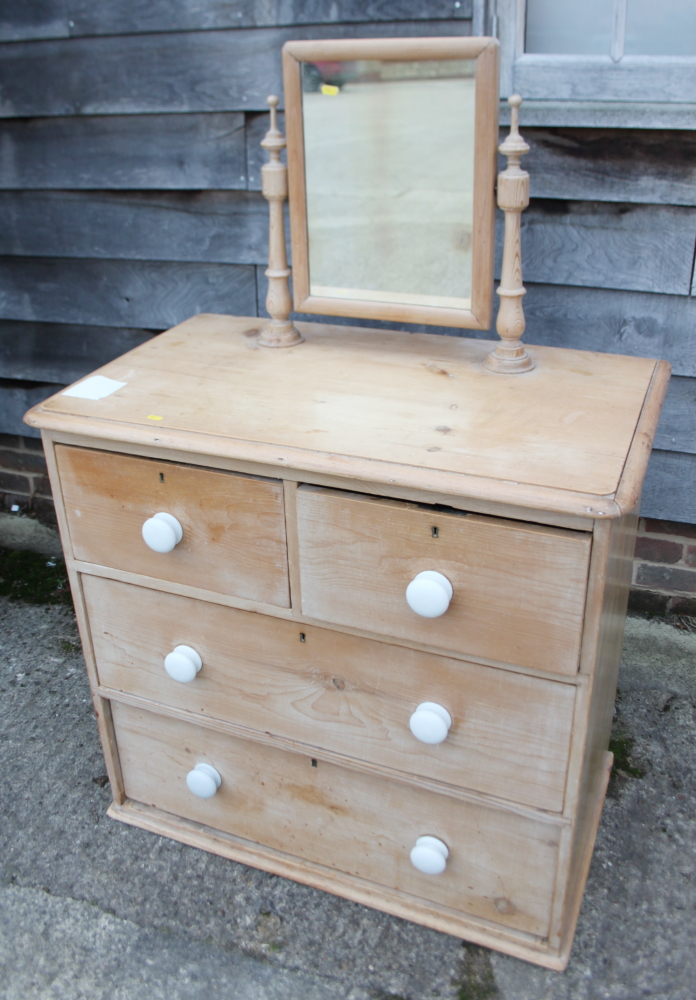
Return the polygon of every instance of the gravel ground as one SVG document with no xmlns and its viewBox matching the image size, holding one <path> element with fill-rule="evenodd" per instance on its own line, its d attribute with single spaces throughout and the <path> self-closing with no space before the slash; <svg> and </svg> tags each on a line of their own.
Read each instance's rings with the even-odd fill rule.
<svg viewBox="0 0 696 1000">
<path fill-rule="evenodd" d="M 612 778 L 570 965 L 565 974 L 552 973 L 274 876 L 251 869 L 107 819 L 110 796 L 72 611 L 64 607 L 27 605 L 0 599 L 0 995 L 3 1000 L 112 1000 L 203 1000 L 215 996 L 237 1000 L 495 1000 L 693 999 L 695 994 L 696 876 L 696 636 L 664 623 L 629 619 L 615 729 L 625 768 Z"/>
</svg>

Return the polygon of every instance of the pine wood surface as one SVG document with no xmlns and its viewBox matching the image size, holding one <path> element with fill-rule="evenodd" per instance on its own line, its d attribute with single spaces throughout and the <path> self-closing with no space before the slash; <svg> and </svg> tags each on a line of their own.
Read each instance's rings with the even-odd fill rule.
<svg viewBox="0 0 696 1000">
<path fill-rule="evenodd" d="M 298 523 L 303 615 L 316 619 L 359 627 L 375 632 L 558 673 L 571 674 L 577 671 L 590 549 L 588 535 L 516 522 L 416 508 L 397 502 L 305 486 L 298 490 Z M 426 619 L 412 612 L 404 598 L 408 584 L 422 570 L 435 570 L 444 574 L 455 589 L 449 609 L 440 618 Z"/>
<path fill-rule="evenodd" d="M 541 937 L 547 935 L 560 829 L 540 818 L 536 821 L 372 777 L 320 761 L 315 768 L 310 759 L 216 733 L 114 702 L 112 706 L 126 795 L 135 800 L 314 862 Z M 426 876 L 414 869 L 408 856 L 418 837 L 427 834 L 441 838 L 451 850 L 447 870 L 442 877 Z M 188 792 L 185 775 L 199 762 L 211 763 L 222 776 L 222 785 L 212 800 L 199 800 Z"/>
<path fill-rule="evenodd" d="M 313 619 L 297 610 L 234 597 L 218 592 L 134 573 L 72 558 L 68 562 L 77 573 L 109 579 L 163 593 L 170 593 L 219 606 L 231 608 L 295 622 L 298 626 L 304 624 L 376 641 L 433 654 L 437 656 L 445 655 L 451 659 L 475 663 L 546 680 L 552 679 L 556 683 L 575 685 L 580 675 L 556 673 L 550 676 L 549 671 L 513 663 L 503 662 L 452 649 L 447 650 L 411 639 L 374 633 L 365 629 Z"/>
<path fill-rule="evenodd" d="M 562 971 L 568 963 L 568 951 L 561 952 L 548 946 L 547 940 L 511 930 L 500 925 L 396 890 L 392 890 L 303 859 L 296 859 L 291 854 L 258 845 L 194 821 L 187 820 L 153 807 L 128 799 L 121 805 L 112 804 L 106 813 L 110 818 L 221 856 L 245 864 L 321 889 L 408 920 L 414 920 L 434 929 L 514 956 L 550 969 Z"/>
<path fill-rule="evenodd" d="M 289 607 L 289 598 L 282 483 L 134 457 L 60 446 L 55 449 L 73 552 L 77 559 L 207 588 L 243 598 Z M 183 529 L 183 540 L 168 554 L 150 551 L 142 537 L 142 524 L 160 510 L 176 516 Z"/>
<path fill-rule="evenodd" d="M 259 730 L 382 765 L 547 810 L 562 811 L 575 693 L 573 687 L 283 620 L 269 618 L 109 580 L 82 576 L 100 684 L 169 706 Z M 445 705 L 454 721 L 446 740 L 436 747 L 421 743 L 409 732 L 409 717 L 423 700 Z M 179 644 L 191 645 L 203 659 L 203 669 L 191 683 L 179 684 L 165 673 L 163 658 Z"/>
<path fill-rule="evenodd" d="M 592 642 L 588 642 L 588 660 L 592 660 L 593 669 L 587 714 L 580 731 L 586 736 L 583 748 L 582 783 L 577 794 L 574 869 L 571 873 L 571 885 L 579 878 L 578 869 L 589 843 L 593 845 L 596 832 L 594 813 L 594 805 L 605 781 L 606 753 L 610 736 L 633 563 L 638 517 L 630 515 L 609 524 L 597 525 L 595 535 L 604 550 L 602 572 L 604 585 L 602 589 L 601 614 L 597 616 Z"/>
<path fill-rule="evenodd" d="M 98 402 L 55 396 L 27 417 L 36 426 L 92 434 L 97 426 L 102 436 L 266 462 L 280 467 L 303 468 L 384 481 L 590 516 L 617 516 L 621 511 L 610 498 L 617 489 L 655 363 L 646 359 L 530 347 L 538 368 L 521 378 L 508 378 L 483 371 L 480 365 L 491 348 L 491 342 L 298 323 L 307 342 L 292 351 L 271 352 L 255 348 L 259 320 L 206 315 L 193 318 L 100 370 L 127 386 Z M 147 417 L 154 413 L 162 418 L 154 424 Z"/>
<path fill-rule="evenodd" d="M 440 504 L 464 511 L 487 514 L 492 516 L 556 526 L 573 530 L 591 532 L 594 522 L 589 517 L 513 505 L 438 492 L 434 490 L 408 488 L 391 483 L 369 482 L 370 494 L 426 504 Z M 284 484 L 296 485 L 304 483 L 360 492 L 365 489 L 365 483 L 357 479 L 304 470 L 286 469 L 282 472 Z M 167 447 L 129 442 L 126 448 L 130 454 L 205 467 L 211 466 L 211 457 L 203 454 L 195 454 Z M 44 431 L 43 435 L 57 443 L 121 453 L 126 445 L 114 439 L 65 433 Z M 215 455 L 215 468 L 257 476 L 267 476 L 272 472 L 272 479 L 278 471 L 263 464 Z"/>
</svg>

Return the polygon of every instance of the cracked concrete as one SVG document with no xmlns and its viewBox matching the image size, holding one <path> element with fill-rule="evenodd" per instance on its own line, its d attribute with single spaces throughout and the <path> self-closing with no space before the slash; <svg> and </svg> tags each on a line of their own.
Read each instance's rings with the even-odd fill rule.
<svg viewBox="0 0 696 1000">
<path fill-rule="evenodd" d="M 605 808 L 571 962 L 565 974 L 552 973 L 346 901 L 111 821 L 104 815 L 110 796 L 72 613 L 64 608 L 13 604 L 3 599 L 0 603 L 0 989 L 1 1000 L 74 1000 L 89 998 L 196 1000 L 211 997 L 263 1000 L 493 1000 L 638 1000 L 693 1000 L 696 964 L 692 942 L 696 931 L 696 720 L 696 636 L 660 622 L 629 620 L 615 731 L 633 741 L 632 764 L 646 772 L 641 778 L 618 774 Z"/>
</svg>

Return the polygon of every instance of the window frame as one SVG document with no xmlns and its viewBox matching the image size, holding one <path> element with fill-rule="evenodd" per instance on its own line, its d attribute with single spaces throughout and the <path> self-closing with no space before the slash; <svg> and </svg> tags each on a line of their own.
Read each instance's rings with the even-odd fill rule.
<svg viewBox="0 0 696 1000">
<path fill-rule="evenodd" d="M 696 56 L 623 56 L 620 38 L 615 47 L 614 56 L 562 55 L 524 53 L 526 0 L 474 0 L 474 31 L 478 27 L 499 38 L 501 49 L 501 96 L 505 98 L 516 91 L 525 99 L 525 122 L 530 125 L 550 125 L 696 129 Z"/>
</svg>

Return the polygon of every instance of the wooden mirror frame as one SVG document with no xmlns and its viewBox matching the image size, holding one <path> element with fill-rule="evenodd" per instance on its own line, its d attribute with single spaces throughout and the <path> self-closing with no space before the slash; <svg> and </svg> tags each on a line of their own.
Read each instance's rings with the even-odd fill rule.
<svg viewBox="0 0 696 1000">
<path fill-rule="evenodd" d="M 488 330 L 492 321 L 495 232 L 495 208 L 494 187 L 497 164 L 499 89 L 498 41 L 492 38 L 472 37 L 422 38 L 366 39 L 286 42 L 283 48 L 283 60 L 294 300 L 295 312 Z M 310 294 L 301 68 L 302 62 L 370 60 L 423 61 L 431 59 L 476 59 L 476 82 L 471 309 L 450 308 L 314 296 Z"/>
</svg>

